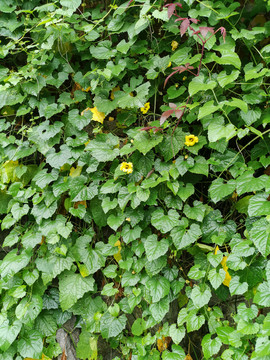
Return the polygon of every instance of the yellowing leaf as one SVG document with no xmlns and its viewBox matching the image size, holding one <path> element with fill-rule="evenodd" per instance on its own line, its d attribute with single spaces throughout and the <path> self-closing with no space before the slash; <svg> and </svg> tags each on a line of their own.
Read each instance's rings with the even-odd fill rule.
<svg viewBox="0 0 270 360">
<path fill-rule="evenodd" d="M 14 161 L 10 160 L 8 161 L 7 161 L 3 164 L 1 174 L 2 182 L 5 183 L 13 182 L 17 179 L 16 178 L 15 170 L 19 165 L 18 161 Z"/>
<path fill-rule="evenodd" d="M 157 339 L 157 347 L 160 353 L 161 352 L 162 352 L 167 349 L 169 344 L 170 344 L 171 340 L 171 338 L 170 337 L 166 337 L 162 336 L 162 339 Z"/>
<path fill-rule="evenodd" d="M 97 108 L 95 106 L 94 108 L 90 108 L 90 109 L 93 114 L 92 120 L 100 122 L 102 125 L 105 117 L 105 114 L 103 112 L 99 112 Z"/>
<path fill-rule="evenodd" d="M 77 209 L 79 205 L 83 205 L 86 209 L 87 207 L 87 205 L 86 200 L 84 200 L 80 201 L 74 202 L 74 208 Z"/>
<path fill-rule="evenodd" d="M 184 360 L 193 360 L 191 356 L 192 355 L 187 354 Z"/>
<path fill-rule="evenodd" d="M 74 177 L 76 177 L 80 175 L 82 170 L 82 166 L 77 166 L 76 168 L 72 167 L 71 167 L 70 171 L 69 176 Z"/>
<path fill-rule="evenodd" d="M 225 278 L 223 282 L 224 285 L 228 287 L 229 287 L 230 281 L 231 281 L 231 277 L 228 271 L 228 266 L 226 265 L 227 257 L 228 256 L 224 256 L 221 262 L 221 264 L 225 272 Z"/>
<path fill-rule="evenodd" d="M 39 360 L 50 360 L 52 359 L 47 356 L 43 354 L 42 353 L 42 358 Z M 28 358 L 24 358 L 24 360 L 36 360 L 38 359 Z"/>
<path fill-rule="evenodd" d="M 78 263 L 79 270 L 81 275 L 83 278 L 89 276 L 90 273 L 89 272 L 86 266 L 83 264 Z"/>
<path fill-rule="evenodd" d="M 115 254 L 114 255 L 115 260 L 118 262 L 122 259 L 121 252 L 121 243 L 119 240 L 115 242 L 114 246 L 117 246 L 118 248 L 118 252 Z"/>
</svg>

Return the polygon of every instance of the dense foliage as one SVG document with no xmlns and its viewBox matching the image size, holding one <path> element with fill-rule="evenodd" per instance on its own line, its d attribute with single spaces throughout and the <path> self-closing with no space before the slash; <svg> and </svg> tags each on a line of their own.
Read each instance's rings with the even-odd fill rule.
<svg viewBox="0 0 270 360">
<path fill-rule="evenodd" d="M 54 359 L 63 352 L 56 340 L 56 331 L 73 315 L 81 331 L 76 350 L 78 359 L 100 359 L 100 341 L 114 351 L 115 359 L 188 360 L 194 359 L 254 360 L 270 358 L 270 317 L 266 308 L 270 306 L 270 262 L 266 259 L 270 253 L 270 132 L 269 91 L 270 33 L 269 2 L 261 0 L 237 2 L 230 0 L 216 1 L 184 0 L 173 5 L 163 0 L 104 1 L 78 0 L 0 0 L 0 107 L 0 155 L 1 273 L 0 360 Z"/>
</svg>

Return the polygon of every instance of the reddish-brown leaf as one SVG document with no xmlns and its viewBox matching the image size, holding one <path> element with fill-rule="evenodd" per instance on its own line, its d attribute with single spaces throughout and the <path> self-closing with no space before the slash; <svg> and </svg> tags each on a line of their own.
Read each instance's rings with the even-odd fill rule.
<svg viewBox="0 0 270 360">
<path fill-rule="evenodd" d="M 169 103 L 169 107 L 174 110 L 175 110 L 177 106 L 175 106 L 177 105 L 173 103 Z"/>
<path fill-rule="evenodd" d="M 174 111 L 175 110 L 168 110 L 164 112 L 161 116 L 160 121 L 160 125 L 164 125 L 163 124 L 167 119 Z"/>
<path fill-rule="evenodd" d="M 180 31 L 181 37 L 185 34 L 190 24 L 190 23 L 189 19 L 185 19 L 185 21 L 184 19 L 180 26 Z"/>
<path fill-rule="evenodd" d="M 177 6 L 181 8 L 183 7 L 181 3 L 176 3 Z"/>
<path fill-rule="evenodd" d="M 167 4 L 164 6 L 168 8 L 168 18 L 170 19 L 174 12 L 176 7 L 176 4 L 170 3 L 171 4 Z"/>
<path fill-rule="evenodd" d="M 226 33 L 226 29 L 223 27 L 221 27 L 220 30 L 223 37 L 224 42 L 225 44 Z"/>
<path fill-rule="evenodd" d="M 210 32 L 213 34 L 215 33 L 213 32 L 215 32 L 213 27 L 199 27 L 201 33 L 203 37 L 206 37 L 207 33 Z"/>
<path fill-rule="evenodd" d="M 182 116 L 184 111 L 179 109 L 177 110 L 175 110 L 175 114 L 178 120 L 181 116 Z"/>
</svg>

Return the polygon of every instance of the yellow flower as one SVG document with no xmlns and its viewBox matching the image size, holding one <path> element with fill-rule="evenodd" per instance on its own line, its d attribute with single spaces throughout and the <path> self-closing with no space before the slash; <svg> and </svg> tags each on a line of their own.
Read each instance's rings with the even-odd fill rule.
<svg viewBox="0 0 270 360">
<path fill-rule="evenodd" d="M 193 135 L 188 135 L 186 136 L 185 137 L 185 143 L 183 143 L 187 146 L 194 146 L 196 142 L 197 144 L 198 142 L 199 141 L 197 136 Z"/>
<path fill-rule="evenodd" d="M 175 51 L 177 49 L 178 45 L 179 45 L 177 41 L 172 41 L 171 45 L 172 49 L 172 51 Z"/>
<path fill-rule="evenodd" d="M 185 81 L 187 78 L 185 75 L 182 80 Z"/>
<path fill-rule="evenodd" d="M 131 162 L 127 163 L 128 162 L 123 162 L 120 167 L 120 170 L 127 173 L 128 174 L 132 173 L 133 171 L 133 164 Z"/>
<path fill-rule="evenodd" d="M 109 122 L 114 121 L 114 117 L 109 117 L 108 120 L 111 121 Z"/>
<path fill-rule="evenodd" d="M 172 63 L 170 61 L 167 67 L 171 67 Z"/>
<path fill-rule="evenodd" d="M 130 223 L 131 219 L 129 217 L 125 219 L 127 220 L 125 221 L 129 221 Z"/>
<path fill-rule="evenodd" d="M 144 114 L 146 114 L 150 108 L 150 102 L 146 102 L 148 103 L 144 104 L 144 106 L 140 108 L 141 112 Z"/>
</svg>

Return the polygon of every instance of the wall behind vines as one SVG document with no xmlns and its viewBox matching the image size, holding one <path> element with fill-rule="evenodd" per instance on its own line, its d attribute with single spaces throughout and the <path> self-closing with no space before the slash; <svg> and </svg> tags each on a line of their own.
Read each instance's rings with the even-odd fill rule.
<svg viewBox="0 0 270 360">
<path fill-rule="evenodd" d="M 66 351 L 56 340 L 56 333 L 70 320 L 74 324 L 67 334 L 74 341 L 77 359 L 178 360 L 212 359 L 229 360 L 267 360 L 270 356 L 270 317 L 266 308 L 270 306 L 270 206 L 270 133 L 269 90 L 270 34 L 269 1 L 202 1 L 184 0 L 176 4 L 160 0 L 107 1 L 55 0 L 0 0 L 0 212 L 1 216 L 0 285 L 0 360 L 68 359 Z M 80 333 L 78 342 L 73 339 L 76 331 Z"/>
</svg>

